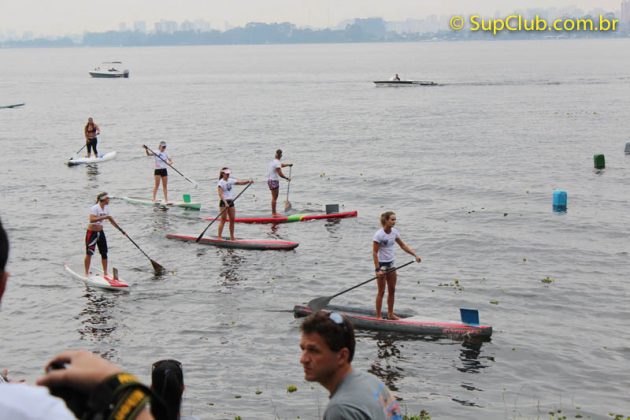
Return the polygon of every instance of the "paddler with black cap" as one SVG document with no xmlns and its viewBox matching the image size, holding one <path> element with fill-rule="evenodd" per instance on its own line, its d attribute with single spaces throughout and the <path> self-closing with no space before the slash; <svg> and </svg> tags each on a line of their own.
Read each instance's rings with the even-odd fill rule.
<svg viewBox="0 0 630 420">
<path fill-rule="evenodd" d="M 155 158 L 154 181 L 155 180 L 152 196 L 152 201 L 156 202 L 156 196 L 161 180 L 165 203 L 168 204 L 168 188 L 167 190 L 168 177 L 167 168 L 172 162 L 167 153 L 166 150 L 167 145 L 165 141 L 161 141 L 158 147 L 159 152 L 150 151 L 147 146 L 143 146 L 148 157 L 154 154 Z"/>
<path fill-rule="evenodd" d="M 108 251 L 107 242 L 102 222 L 105 220 L 109 220 L 111 224 L 119 230 L 126 236 L 126 233 L 122 230 L 109 213 L 109 197 L 107 192 L 100 192 L 97 196 L 96 204 L 91 207 L 89 217 L 89 222 L 85 238 L 86 250 L 86 254 L 84 262 L 85 272 L 85 276 L 89 277 L 90 268 L 92 255 L 94 255 L 97 246 L 100 254 L 101 254 L 104 276 L 108 276 L 108 262 L 107 255 Z"/>
</svg>

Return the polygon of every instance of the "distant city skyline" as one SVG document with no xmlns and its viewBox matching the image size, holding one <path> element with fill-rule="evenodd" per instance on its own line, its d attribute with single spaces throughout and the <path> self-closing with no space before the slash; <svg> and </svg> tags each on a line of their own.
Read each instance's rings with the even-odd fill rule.
<svg viewBox="0 0 630 420">
<path fill-rule="evenodd" d="M 81 0 L 57 0 L 49 2 L 38 0 L 0 0 L 0 37 L 24 36 L 57 36 L 114 30 L 129 30 L 154 31 L 159 22 L 175 22 L 185 28 L 207 30 L 211 28 L 221 30 L 236 26 L 242 26 L 249 22 L 290 22 L 300 27 L 324 28 L 337 26 L 341 22 L 356 18 L 381 17 L 388 21 L 404 21 L 408 19 L 423 19 L 432 15 L 440 16 L 455 14 L 468 15 L 473 13 L 488 16 L 499 15 L 517 10 L 578 8 L 586 12 L 591 10 L 622 11 L 622 0 L 532 0 L 526 1 L 508 0 L 334 0 L 232 0 L 228 2 L 215 0 L 135 0 L 131 1 L 113 0 L 98 3 Z"/>
</svg>

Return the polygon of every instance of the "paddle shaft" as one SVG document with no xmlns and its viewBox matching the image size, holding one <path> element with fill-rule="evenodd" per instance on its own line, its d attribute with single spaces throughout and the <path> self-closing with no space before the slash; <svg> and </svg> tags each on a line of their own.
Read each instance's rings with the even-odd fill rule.
<svg viewBox="0 0 630 420">
<path fill-rule="evenodd" d="M 336 297 L 347 292 L 366 284 L 378 278 L 378 276 L 374 276 L 374 277 L 368 280 L 363 282 L 343 291 L 336 294 L 330 297 L 331 300 Z M 396 271 L 406 266 L 411 264 L 416 261 L 410 261 L 398 267 L 395 267 L 391 269 L 385 271 L 385 273 L 388 273 Z"/>
<path fill-rule="evenodd" d="M 292 166 L 290 166 L 289 173 L 289 180 L 287 186 L 287 196 L 286 200 L 288 203 L 289 199 L 289 193 L 291 178 Z"/>
<path fill-rule="evenodd" d="M 308 307 L 315 311 L 326 307 L 331 300 L 336 297 L 343 294 L 355 289 L 372 281 L 378 278 L 378 276 L 375 276 L 370 279 L 356 285 L 329 297 L 323 298 L 325 297 L 316 298 L 312 300 L 308 303 Z M 411 261 L 402 265 L 385 271 L 387 273 L 393 272 L 413 263 L 416 261 Z"/>
<path fill-rule="evenodd" d="M 80 153 L 87 145 L 87 141 L 75 154 L 76 155 Z"/>
<path fill-rule="evenodd" d="M 289 201 L 289 193 L 291 178 L 292 166 L 290 166 L 289 173 L 289 179 L 287 185 L 287 195 L 285 205 L 285 211 L 286 211 L 291 208 L 291 204 Z"/>
<path fill-rule="evenodd" d="M 157 157 L 165 163 L 171 168 L 183 177 L 190 182 L 196 187 L 198 186 L 197 182 L 194 181 L 190 179 L 174 167 L 148 147 L 146 145 L 142 145 L 155 156 Z"/>
<path fill-rule="evenodd" d="M 228 208 L 227 204 L 226 202 L 226 206 L 224 208 L 208 225 L 197 238 L 196 240 L 197 244 L 201 239 L 210 226 L 218 219 L 219 219 Z M 252 185 L 252 182 L 251 182 L 231 201 L 234 202 Z"/>
<path fill-rule="evenodd" d="M 164 267 L 149 257 L 132 238 L 118 226 L 115 227 L 128 238 L 137 249 L 149 259 L 156 272 L 159 273 L 163 271 Z"/>
</svg>

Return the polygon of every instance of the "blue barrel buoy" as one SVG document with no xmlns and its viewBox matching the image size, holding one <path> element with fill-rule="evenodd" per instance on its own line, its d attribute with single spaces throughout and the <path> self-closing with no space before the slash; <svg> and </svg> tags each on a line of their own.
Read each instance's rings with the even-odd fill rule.
<svg viewBox="0 0 630 420">
<path fill-rule="evenodd" d="M 627 142 L 625 146 L 625 154 L 630 154 L 630 142 Z"/>
<path fill-rule="evenodd" d="M 594 168 L 597 169 L 604 169 L 605 167 L 605 158 L 603 154 L 595 154 L 594 157 Z"/>
<path fill-rule="evenodd" d="M 567 208 L 567 195 L 566 191 L 560 190 L 554 190 L 553 195 L 553 210 L 557 212 L 566 212 Z"/>
</svg>

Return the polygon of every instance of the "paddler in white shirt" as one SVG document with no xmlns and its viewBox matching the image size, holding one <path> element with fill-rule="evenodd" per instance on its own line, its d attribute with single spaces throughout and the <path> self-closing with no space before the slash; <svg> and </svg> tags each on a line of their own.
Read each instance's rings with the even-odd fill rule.
<svg viewBox="0 0 630 420">
<path fill-rule="evenodd" d="M 231 171 L 228 167 L 224 167 L 221 169 L 217 189 L 220 200 L 219 203 L 221 215 L 221 219 L 218 228 L 217 236 L 221 240 L 224 225 L 229 216 L 229 222 L 230 240 L 235 240 L 234 232 L 235 216 L 234 196 L 233 187 L 235 185 L 244 185 L 254 183 L 253 179 L 247 180 L 238 180 L 230 177 Z"/>
<path fill-rule="evenodd" d="M 167 168 L 172 162 L 167 153 L 166 150 L 167 145 L 165 141 L 161 141 L 158 147 L 159 151 L 158 153 L 151 151 L 145 146 L 144 146 L 147 156 L 155 155 L 154 186 L 152 193 L 152 201 L 156 202 L 156 196 L 161 180 L 165 203 L 168 204 L 168 190 L 167 186 L 168 182 L 168 177 Z"/>
<path fill-rule="evenodd" d="M 103 220 L 109 220 L 112 225 L 121 231 L 122 234 L 126 236 L 126 233 L 122 230 L 109 213 L 109 195 L 105 192 L 100 192 L 97 197 L 96 204 L 91 207 L 89 217 L 89 222 L 85 238 L 86 250 L 86 254 L 84 262 L 85 272 L 85 276 L 88 277 L 90 272 L 91 259 L 94 254 L 97 246 L 101 256 L 104 275 L 108 277 L 108 264 L 107 255 L 108 251 L 107 242 L 103 228 Z"/>
<path fill-rule="evenodd" d="M 397 281 L 397 271 L 387 271 L 394 268 L 394 243 L 396 243 L 407 253 L 413 256 L 417 263 L 421 262 L 421 257 L 416 255 L 415 251 L 410 247 L 401 239 L 399 231 L 394 227 L 396 223 L 396 214 L 392 211 L 387 211 L 382 214 L 380 218 L 382 228 L 377 231 L 373 238 L 373 246 L 372 251 L 377 281 L 376 314 L 377 319 L 381 317 L 382 302 L 384 295 L 386 285 L 388 294 L 387 303 L 387 319 L 396 320 L 400 318 L 394 312 L 395 289 Z"/>
<path fill-rule="evenodd" d="M 280 178 L 283 178 L 290 182 L 290 177 L 284 175 L 282 171 L 282 167 L 292 167 L 293 163 L 281 163 L 280 161 L 283 153 L 281 149 L 277 149 L 274 160 L 270 161 L 268 172 L 268 186 L 271 192 L 272 198 L 271 204 L 272 210 L 272 217 L 278 217 L 281 215 L 276 212 L 277 204 L 277 199 L 279 194 Z"/>
</svg>

